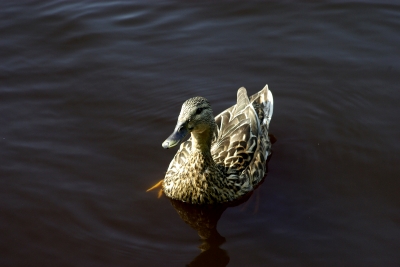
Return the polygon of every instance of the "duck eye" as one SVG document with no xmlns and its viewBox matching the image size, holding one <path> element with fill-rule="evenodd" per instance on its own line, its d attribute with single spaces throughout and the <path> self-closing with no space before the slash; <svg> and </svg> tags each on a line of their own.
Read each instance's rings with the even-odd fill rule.
<svg viewBox="0 0 400 267">
<path fill-rule="evenodd" d="M 196 114 L 200 114 L 201 113 L 203 109 L 201 108 L 197 108 L 196 113 Z"/>
</svg>

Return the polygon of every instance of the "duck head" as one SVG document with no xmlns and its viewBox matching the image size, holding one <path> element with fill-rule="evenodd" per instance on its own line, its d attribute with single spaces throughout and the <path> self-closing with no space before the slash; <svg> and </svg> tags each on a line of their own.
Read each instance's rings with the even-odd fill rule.
<svg viewBox="0 0 400 267">
<path fill-rule="evenodd" d="M 207 99 L 202 97 L 194 97 L 185 101 L 182 106 L 178 119 L 178 121 L 173 133 L 163 142 L 162 146 L 166 149 L 171 148 L 177 145 L 186 137 L 188 133 L 191 133 L 194 138 L 201 136 L 204 133 L 210 131 L 210 125 L 214 125 L 215 122 L 211 107 Z"/>
</svg>

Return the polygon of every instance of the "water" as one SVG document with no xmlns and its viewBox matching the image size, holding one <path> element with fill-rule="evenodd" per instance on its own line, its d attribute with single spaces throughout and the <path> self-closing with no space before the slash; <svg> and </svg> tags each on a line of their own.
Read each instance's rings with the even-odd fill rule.
<svg viewBox="0 0 400 267">
<path fill-rule="evenodd" d="M 166 2 L 162 4 L 124 1 L 2 1 L 0 8 L 0 209 L 0 266 L 237 266 L 400 266 L 400 194 L 400 157 L 399 94 L 400 70 L 400 5 L 394 1 L 295 3 L 254 3 L 228 2 L 209 4 Z M 162 150 L 161 143 L 173 130 L 181 105 L 187 98 L 198 95 L 208 98 L 216 114 L 235 103 L 236 90 L 244 85 L 252 95 L 267 83 L 274 95 L 275 108 L 270 130 L 277 138 L 268 166 L 269 172 L 264 182 L 246 202 L 210 210 L 199 210 L 172 202 L 165 197 L 157 198 L 157 191 L 145 193 L 146 189 L 161 180 L 176 150 Z"/>
</svg>

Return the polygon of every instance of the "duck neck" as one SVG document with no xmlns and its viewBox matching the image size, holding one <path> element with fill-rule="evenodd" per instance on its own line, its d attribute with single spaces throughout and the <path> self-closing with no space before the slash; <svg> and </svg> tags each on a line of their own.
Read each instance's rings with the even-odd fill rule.
<svg viewBox="0 0 400 267">
<path fill-rule="evenodd" d="M 214 125 L 201 132 L 193 132 L 191 133 L 192 139 L 192 153 L 201 154 L 206 158 L 212 159 L 211 152 L 211 144 L 215 126 L 215 122 L 214 121 Z"/>
</svg>

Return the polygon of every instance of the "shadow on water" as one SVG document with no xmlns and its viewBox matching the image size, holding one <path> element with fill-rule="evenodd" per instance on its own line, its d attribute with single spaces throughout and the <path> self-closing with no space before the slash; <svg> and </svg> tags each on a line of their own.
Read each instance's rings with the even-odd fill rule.
<svg viewBox="0 0 400 267">
<path fill-rule="evenodd" d="M 196 231 L 201 239 L 201 244 L 199 245 L 200 253 L 188 264 L 185 266 L 192 267 L 200 266 L 217 267 L 227 266 L 230 260 L 228 253 L 219 247 L 226 242 L 226 238 L 224 237 L 218 232 L 217 227 L 218 222 L 224 212 L 228 208 L 238 206 L 248 201 L 252 195 L 254 191 L 252 191 L 238 200 L 224 204 L 214 205 L 195 205 L 168 198 L 175 209 L 183 221 Z M 265 179 L 268 173 L 268 163 L 273 155 L 271 153 L 266 162 L 267 172 L 263 180 L 259 185 L 261 185 Z M 277 140 L 274 136 L 270 136 L 272 144 Z"/>
</svg>

